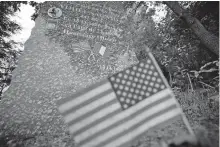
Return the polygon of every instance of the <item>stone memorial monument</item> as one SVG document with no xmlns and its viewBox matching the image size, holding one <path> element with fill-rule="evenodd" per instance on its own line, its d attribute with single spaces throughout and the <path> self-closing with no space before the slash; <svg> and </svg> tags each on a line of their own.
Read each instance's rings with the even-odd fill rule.
<svg viewBox="0 0 220 147">
<path fill-rule="evenodd" d="M 100 80 L 137 62 L 129 37 L 129 29 L 124 21 L 125 19 L 125 12 L 121 2 L 78 2 L 46 2 L 41 5 L 39 15 L 30 37 L 25 44 L 25 49 L 19 59 L 18 66 L 14 71 L 11 86 L 5 94 L 0 105 L 0 128 L 4 128 L 9 132 L 20 135 L 31 135 L 38 136 L 48 134 L 57 134 L 61 137 L 66 128 L 56 108 L 56 100 L 72 95 L 76 91 Z M 8 122 L 7 124 L 3 122 Z"/>
</svg>

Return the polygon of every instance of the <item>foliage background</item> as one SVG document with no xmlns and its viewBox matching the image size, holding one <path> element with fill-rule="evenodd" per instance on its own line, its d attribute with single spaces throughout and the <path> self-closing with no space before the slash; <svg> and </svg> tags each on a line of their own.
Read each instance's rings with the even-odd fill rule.
<svg viewBox="0 0 220 147">
<path fill-rule="evenodd" d="M 129 21 L 131 24 L 133 32 L 133 39 L 135 43 L 136 41 L 137 48 L 142 48 L 139 46 L 148 46 L 153 53 L 165 75 L 170 83 L 171 87 L 178 87 L 187 90 L 190 86 L 192 90 L 198 88 L 204 87 L 215 88 L 218 90 L 218 55 L 214 54 L 207 48 L 203 44 L 194 34 L 193 32 L 182 19 L 175 15 L 168 7 L 164 7 L 162 2 L 124 2 L 125 7 L 130 13 L 128 16 L 130 15 Z M 219 32 L 219 14 L 217 13 L 219 10 L 218 6 L 220 2 L 180 2 L 180 4 L 185 10 L 190 12 L 192 16 L 198 18 L 207 30 L 217 36 Z M 167 15 L 163 18 L 158 21 L 155 21 L 156 12 L 161 12 Z M 144 58 L 144 50 L 137 50 L 136 53 L 138 58 L 140 59 Z"/>
</svg>

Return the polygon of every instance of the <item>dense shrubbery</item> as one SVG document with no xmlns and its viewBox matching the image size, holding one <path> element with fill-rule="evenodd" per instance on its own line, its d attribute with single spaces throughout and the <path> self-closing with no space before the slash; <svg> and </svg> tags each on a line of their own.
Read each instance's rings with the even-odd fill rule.
<svg viewBox="0 0 220 147">
<path fill-rule="evenodd" d="M 189 89 L 193 90 L 199 88 L 211 88 L 218 89 L 218 84 L 217 84 L 219 80 L 218 76 L 218 56 L 212 52 L 206 47 L 204 46 L 202 41 L 198 38 L 185 22 L 179 17 L 178 17 L 166 6 L 159 2 L 125 2 L 125 8 L 130 11 L 128 18 L 131 24 L 134 33 L 133 38 L 137 43 L 135 44 L 137 48 L 142 49 L 146 46 L 150 48 L 158 62 L 164 74 L 168 80 L 171 87 L 179 88 L 185 91 L 185 90 Z M 209 31 L 215 35 L 217 35 L 219 30 L 218 25 L 218 7 L 213 5 L 218 5 L 218 2 L 181 2 L 180 5 L 187 11 L 191 12 L 193 16 L 198 18 L 205 27 Z M 157 22 L 153 21 L 153 17 L 155 17 L 157 10 L 167 14 L 164 18 Z M 145 58 L 143 50 L 136 50 L 137 57 L 141 59 Z M 213 9 L 210 12 L 209 9 Z M 143 13 L 145 11 L 148 13 Z"/>
<path fill-rule="evenodd" d="M 14 16 L 17 11 L 20 11 L 20 5 L 23 4 L 29 4 L 34 7 L 35 7 L 35 12 L 32 16 L 31 20 L 35 20 L 38 15 L 38 12 L 39 8 L 37 3 L 32 1 L 31 2 L 23 1 L 1 1 L 0 4 L 0 32 L 0 99 L 1 99 L 3 92 L 6 91 L 10 84 L 12 76 L 11 74 L 14 69 L 16 68 L 18 57 L 19 54 L 20 56 L 21 50 L 17 47 L 19 46 L 23 46 L 23 44 L 10 39 L 9 38 L 13 35 L 17 33 L 18 33 L 18 31 L 22 30 L 21 26 L 14 21 L 11 20 L 10 17 Z"/>
</svg>

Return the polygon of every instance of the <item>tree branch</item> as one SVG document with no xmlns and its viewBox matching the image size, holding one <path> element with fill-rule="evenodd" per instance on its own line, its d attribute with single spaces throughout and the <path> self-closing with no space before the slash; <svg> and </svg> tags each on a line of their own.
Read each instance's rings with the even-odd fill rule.
<svg viewBox="0 0 220 147">
<path fill-rule="evenodd" d="M 206 30 L 206 29 L 201 23 L 199 20 L 192 16 L 191 16 L 189 12 L 185 10 L 180 6 L 178 2 L 174 1 L 164 1 L 163 3 L 167 5 L 173 12 L 187 23 L 187 24 L 201 41 L 207 48 L 217 55 L 219 55 L 219 38 Z"/>
</svg>

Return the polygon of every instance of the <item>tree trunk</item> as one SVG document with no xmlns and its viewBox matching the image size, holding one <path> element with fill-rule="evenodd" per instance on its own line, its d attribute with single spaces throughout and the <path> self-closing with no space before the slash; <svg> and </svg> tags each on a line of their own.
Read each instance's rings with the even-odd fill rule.
<svg viewBox="0 0 220 147">
<path fill-rule="evenodd" d="M 185 11 L 179 4 L 178 2 L 174 1 L 164 1 L 163 3 L 167 5 L 171 10 L 188 24 L 188 25 L 193 31 L 203 44 L 210 50 L 217 55 L 219 55 L 219 38 L 206 30 L 204 26 L 203 26 L 199 20 L 194 17 L 191 16 L 189 12 Z"/>
</svg>

